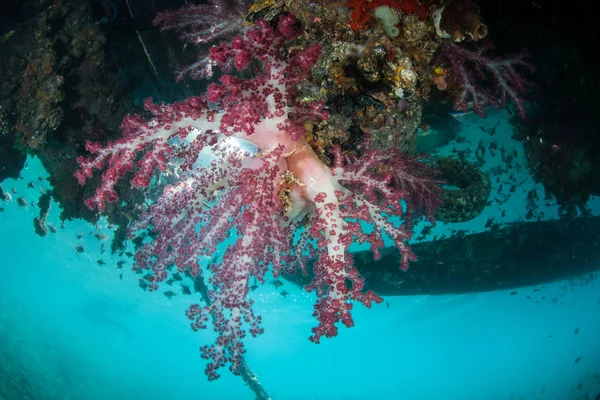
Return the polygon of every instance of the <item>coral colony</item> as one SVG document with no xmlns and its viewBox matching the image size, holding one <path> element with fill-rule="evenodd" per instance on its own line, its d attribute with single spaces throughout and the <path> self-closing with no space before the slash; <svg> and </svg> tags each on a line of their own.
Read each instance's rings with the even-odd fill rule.
<svg viewBox="0 0 600 400">
<path fill-rule="evenodd" d="M 123 137 L 109 144 L 86 143 L 91 158 L 80 157 L 77 178 L 83 185 L 96 169 L 103 170 L 102 182 L 86 206 L 103 211 L 108 203 L 118 201 L 116 185 L 128 175 L 134 188 L 152 187 L 155 174 L 177 167 L 181 180 L 169 186 L 131 230 L 132 235 L 146 230 L 154 233 L 136 253 L 136 267 L 149 270 L 151 291 L 176 271 L 206 276 L 210 285 L 208 305 L 194 304 L 186 312 L 194 330 L 205 329 L 211 320 L 218 337 L 215 343 L 201 347 L 202 357 L 209 360 L 206 372 L 210 380 L 219 378 L 218 370 L 225 366 L 238 374 L 245 348 L 243 341 L 247 330 L 253 337 L 262 333 L 261 317 L 255 314 L 248 290 L 254 279 L 263 284 L 268 270 L 275 276 L 305 269 L 311 260 L 313 280 L 306 288 L 317 296 L 313 314 L 318 322 L 309 339 L 318 344 L 322 337 L 337 336 L 339 322 L 348 327 L 354 326 L 351 312 L 355 301 L 368 307 L 383 300 L 374 292 L 364 290 L 364 280 L 355 269 L 349 247 L 352 243 L 367 243 L 377 259 L 386 237 L 400 250 L 400 268 L 405 269 L 415 257 L 407 244 L 411 237 L 411 221 L 419 210 L 432 218 L 440 189 L 423 162 L 393 148 L 384 148 L 365 133 L 357 152 L 346 152 L 332 140 L 326 148 L 312 137 L 311 128 L 332 120 L 327 97 L 307 96 L 315 84 L 310 75 L 324 52 L 324 44 L 312 39 L 303 25 L 310 20 L 313 31 L 322 17 L 309 15 L 304 2 L 292 2 L 288 9 L 270 10 L 260 8 L 260 2 L 250 6 L 250 13 L 261 17 L 248 24 L 220 0 L 206 5 L 191 5 L 159 15 L 156 22 L 166 29 L 177 29 L 188 42 L 204 43 L 220 37 L 227 37 L 178 76 L 189 74 L 197 78 L 209 77 L 216 66 L 223 72 L 218 83 L 210 83 L 206 93 L 172 104 L 155 104 L 148 98 L 143 105 L 150 119 L 131 114 L 122 122 Z M 349 31 L 366 29 L 372 13 L 368 2 L 353 1 Z M 415 73 L 407 67 L 390 83 L 395 102 L 400 102 L 414 83 Z M 200 271 L 199 256 L 213 256 L 228 237 L 235 240 L 206 271 Z M 424 18 L 428 12 L 420 7 L 393 8 L 396 2 L 388 2 L 387 13 L 413 12 Z M 252 155 L 229 146 L 232 140 L 252 143 L 259 151 Z M 203 168 L 197 165 L 208 148 L 216 158 Z M 397 62 L 397 56 L 388 56 L 387 62 Z M 323 8 L 330 2 L 313 2 Z M 249 69 L 253 74 L 237 73 Z"/>
</svg>

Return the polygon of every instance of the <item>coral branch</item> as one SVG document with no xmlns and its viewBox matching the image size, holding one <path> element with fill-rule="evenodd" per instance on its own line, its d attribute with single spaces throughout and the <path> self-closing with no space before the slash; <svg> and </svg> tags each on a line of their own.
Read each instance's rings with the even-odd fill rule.
<svg viewBox="0 0 600 400">
<path fill-rule="evenodd" d="M 473 110 L 481 115 L 485 115 L 485 108 L 489 106 L 504 107 L 508 105 L 509 101 L 513 102 L 517 111 L 523 118 L 526 114 L 526 110 L 524 97 L 530 84 L 518 71 L 519 68 L 534 73 L 535 67 L 527 61 L 528 53 L 524 52 L 517 55 L 500 58 L 491 58 L 485 55 L 491 48 L 488 42 L 484 42 L 472 51 L 448 41 L 442 48 L 441 57 L 447 59 L 452 68 L 451 79 L 460 89 L 455 100 L 455 108 L 461 110 L 468 110 L 468 102 L 472 102 Z M 493 81 L 493 89 L 487 89 L 483 86 L 488 79 Z"/>
<path fill-rule="evenodd" d="M 208 4 L 187 4 L 174 11 L 159 12 L 153 22 L 154 26 L 160 26 L 162 31 L 173 30 L 178 32 L 181 39 L 192 44 L 209 43 L 217 39 L 222 38 L 238 33 L 244 25 L 245 19 L 245 12 L 249 6 L 249 2 L 241 0 L 235 1 L 231 7 L 226 0 L 209 0 Z"/>
<path fill-rule="evenodd" d="M 219 39 L 230 37 L 242 31 L 245 23 L 245 14 L 251 2 L 247 0 L 236 0 L 230 3 L 226 0 L 209 0 L 207 4 L 187 4 L 174 11 L 167 11 L 159 13 L 154 20 L 153 24 L 160 27 L 162 31 L 177 31 L 182 40 L 195 45 L 202 44 L 209 44 Z M 213 74 L 216 61 L 206 54 L 200 54 L 195 62 L 176 71 L 176 80 L 180 81 L 189 75 L 193 79 L 203 79 L 210 78 Z M 226 66 L 220 65 L 225 72 L 231 72 L 231 65 Z"/>
</svg>

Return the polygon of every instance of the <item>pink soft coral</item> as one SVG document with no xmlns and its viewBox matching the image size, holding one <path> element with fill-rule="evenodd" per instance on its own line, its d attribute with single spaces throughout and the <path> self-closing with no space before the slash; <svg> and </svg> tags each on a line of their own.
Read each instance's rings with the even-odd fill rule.
<svg viewBox="0 0 600 400">
<path fill-rule="evenodd" d="M 470 49 L 447 41 L 441 49 L 440 58 L 448 62 L 452 68 L 451 79 L 459 89 L 453 105 L 458 110 L 468 110 L 470 101 L 474 111 L 485 117 L 485 107 L 492 106 L 498 108 L 507 106 L 512 101 L 519 115 L 524 118 L 526 114 L 526 108 L 524 96 L 531 84 L 522 76 L 519 70 L 524 70 L 533 73 L 536 69 L 527 59 L 529 55 L 525 50 L 519 54 L 502 57 L 493 57 L 487 56 L 491 49 L 491 42 L 483 42 Z M 493 84 L 493 89 L 485 88 L 488 80 Z"/>
<path fill-rule="evenodd" d="M 128 116 L 123 123 L 124 137 L 105 146 L 88 143 L 87 148 L 94 156 L 79 159 L 78 179 L 82 185 L 95 169 L 105 169 L 101 186 L 87 205 L 102 211 L 107 203 L 118 199 L 114 186 L 128 171 L 136 169 L 132 182 L 135 187 L 147 187 L 155 170 L 167 170 L 170 161 L 177 160 L 184 175 L 177 184 L 168 187 L 134 229 L 151 229 L 158 235 L 136 254 L 137 267 L 151 270 L 151 290 L 167 278 L 173 266 L 194 276 L 199 275 L 198 256 L 219 254 L 218 246 L 232 236 L 234 241 L 207 273 L 212 287 L 209 306 L 192 305 L 187 313 L 194 329 L 204 329 L 210 319 L 219 335 L 215 343 L 201 348 L 202 356 L 210 360 L 206 370 L 209 379 L 218 379 L 218 369 L 228 364 L 234 373 L 238 372 L 244 348 L 242 340 L 248 325 L 251 336 L 262 333 L 260 316 L 255 315 L 248 293 L 252 277 L 262 283 L 269 267 L 276 276 L 295 262 L 302 263 L 307 254 L 320 253 L 313 267 L 314 278 L 308 287 L 318 297 L 314 313 L 319 322 L 311 337 L 314 342 L 337 334 L 337 322 L 353 327 L 351 312 L 354 300 L 368 306 L 381 300 L 374 292 L 363 292 L 364 281 L 354 267 L 348 248 L 355 241 L 370 243 L 377 256 L 386 234 L 401 251 L 401 267 L 406 268 L 413 255 L 407 245 L 411 233 L 389 221 L 388 216 L 403 216 L 402 199 L 410 206 L 418 197 L 404 192 L 407 187 L 428 195 L 435 195 L 432 181 L 412 175 L 409 169 L 417 165 L 394 151 L 383 154 L 375 150 L 367 150 L 360 159 L 347 158 L 334 148 L 335 163 L 332 167 L 323 164 L 304 138 L 304 121 L 328 118 L 322 104 L 302 104 L 297 101 L 296 87 L 304 81 L 319 55 L 317 44 L 283 56 L 284 43 L 296 36 L 293 17 L 285 16 L 280 19 L 278 32 L 262 22 L 228 42 L 212 48 L 210 56 L 218 65 L 233 61 L 238 69 L 246 68 L 251 60 L 259 60 L 263 70 L 250 80 L 224 75 L 219 84 L 212 84 L 206 95 L 171 105 L 156 105 L 147 99 L 145 109 L 155 116 L 147 122 L 139 116 Z M 254 157 L 226 145 L 232 138 L 253 143 L 260 150 Z M 208 147 L 217 157 L 207 167 L 197 168 L 198 154 Z M 360 223 L 372 225 L 371 233 L 364 233 Z"/>
</svg>

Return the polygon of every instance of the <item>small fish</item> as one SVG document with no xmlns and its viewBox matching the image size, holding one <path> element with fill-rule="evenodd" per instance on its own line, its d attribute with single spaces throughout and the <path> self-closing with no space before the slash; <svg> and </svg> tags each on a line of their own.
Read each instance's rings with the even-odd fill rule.
<svg viewBox="0 0 600 400">
<path fill-rule="evenodd" d="M 119 278 L 121 281 L 123 277 L 123 273 L 120 273 Z"/>
<path fill-rule="evenodd" d="M 77 246 L 75 246 L 75 251 L 76 249 L 77 254 L 80 254 L 84 252 L 85 251 L 83 246 L 79 245 Z"/>
<path fill-rule="evenodd" d="M 574 362 L 575 363 L 579 363 L 577 362 L 581 361 L 582 357 L 577 357 Z"/>
<path fill-rule="evenodd" d="M 82 239 L 84 235 L 82 234 L 78 234 L 77 237 L 80 241 Z"/>
<path fill-rule="evenodd" d="M 95 238 L 101 241 L 105 241 L 109 238 L 105 235 L 100 233 L 96 233 L 95 235 L 94 233 Z"/>
<path fill-rule="evenodd" d="M 23 197 L 19 197 L 17 200 L 17 201 L 19 205 L 19 206 L 23 207 L 27 207 L 27 202 L 25 198 Z"/>
<path fill-rule="evenodd" d="M 203 283 L 202 279 L 194 279 L 194 291 L 197 293 L 204 293 L 206 288 L 205 287 Z"/>
<path fill-rule="evenodd" d="M 450 112 L 449 115 L 459 122 L 463 122 L 466 118 L 468 116 L 472 114 L 472 112 L 470 111 L 453 111 L 455 112 Z"/>
<path fill-rule="evenodd" d="M 55 233 L 57 232 L 57 229 L 53 224 L 49 223 L 48 222 L 47 227 L 50 231 L 50 232 Z"/>
<path fill-rule="evenodd" d="M 175 280 L 171 278 L 169 279 L 168 279 L 165 283 L 171 286 L 172 284 L 173 286 L 174 281 Z"/>
<path fill-rule="evenodd" d="M 432 226 L 430 225 L 427 226 L 422 229 L 421 234 L 426 235 L 430 234 L 432 230 Z"/>
<path fill-rule="evenodd" d="M 574 332 L 574 334 L 578 334 L 580 328 L 576 328 Z"/>
<path fill-rule="evenodd" d="M 286 297 L 289 293 L 287 291 L 283 290 L 280 294 L 281 296 Z"/>
<path fill-rule="evenodd" d="M 509 294 L 512 296 L 516 295 L 519 293 L 516 291 L 514 291 Z"/>
<path fill-rule="evenodd" d="M 12 30 L 6 33 L 1 36 L 0 37 L 0 42 L 3 42 L 7 40 L 11 37 L 16 33 L 16 30 Z"/>
<path fill-rule="evenodd" d="M 133 256 L 134 255 L 130 252 L 129 251 L 125 252 L 125 255 L 128 257 L 132 258 Z"/>
<path fill-rule="evenodd" d="M 136 251 L 142 246 L 143 242 L 143 238 L 141 237 L 137 237 L 131 240 L 131 241 L 134 245 L 134 247 Z"/>
<path fill-rule="evenodd" d="M 98 259 L 97 261 L 98 265 L 101 265 L 99 266 L 105 265 L 105 263 L 102 259 Z"/>
<path fill-rule="evenodd" d="M 5 192 L 0 186 L 0 199 L 8 202 L 12 202 L 12 196 L 9 194 L 11 193 Z"/>
<path fill-rule="evenodd" d="M 3 212 L 5 209 L 2 207 L 0 207 L 0 212 Z"/>
<path fill-rule="evenodd" d="M 146 273 L 146 275 L 142 276 L 142 279 L 146 281 L 150 280 L 150 278 L 154 276 L 151 272 L 147 272 L 149 273 Z"/>
<path fill-rule="evenodd" d="M 390 308 L 390 306 L 387 300 L 385 303 L 387 308 Z"/>
<path fill-rule="evenodd" d="M 181 285 L 182 290 L 182 294 L 187 295 L 191 295 L 191 291 L 188 285 L 184 284 Z"/>
<path fill-rule="evenodd" d="M 13 187 L 12 189 L 12 193 L 15 194 L 17 194 L 18 193 L 16 189 L 16 188 Z"/>
<path fill-rule="evenodd" d="M 253 291 L 257 289 L 259 286 L 256 284 L 254 284 L 250 286 L 249 289 Z"/>
<path fill-rule="evenodd" d="M 182 281 L 183 279 L 179 273 L 174 273 L 172 276 L 172 277 L 174 280 L 175 281 Z"/>
<path fill-rule="evenodd" d="M 122 260 L 119 261 L 115 264 L 117 265 L 117 269 L 122 269 L 123 266 L 125 262 Z"/>
<path fill-rule="evenodd" d="M 278 288 L 282 286 L 283 286 L 283 282 L 281 280 L 277 279 L 276 279 L 272 281 L 272 284 L 276 287 L 274 288 Z"/>
<path fill-rule="evenodd" d="M 173 291 L 169 290 L 169 291 L 162 293 L 169 299 L 170 299 L 176 295 Z"/>
<path fill-rule="evenodd" d="M 145 280 L 141 279 L 137 281 L 139 282 L 138 283 L 139 287 L 143 289 L 143 290 L 147 290 L 148 286 L 149 286 L 147 282 Z"/>
</svg>

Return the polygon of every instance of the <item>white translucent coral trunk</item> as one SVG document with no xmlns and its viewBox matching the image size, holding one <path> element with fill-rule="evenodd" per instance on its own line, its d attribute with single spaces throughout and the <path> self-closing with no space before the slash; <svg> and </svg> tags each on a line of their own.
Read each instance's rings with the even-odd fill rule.
<svg viewBox="0 0 600 400">
<path fill-rule="evenodd" d="M 286 158 L 288 167 L 304 186 L 295 186 L 295 193 L 298 198 L 313 204 L 317 211 L 318 218 L 325 224 L 322 233 L 327 242 L 327 254 L 336 259 L 343 259 L 345 252 L 345 246 L 341 243 L 340 236 L 343 231 L 345 223 L 341 216 L 339 203 L 335 192 L 343 189 L 331 176 L 329 168 L 320 161 L 310 145 L 305 144 Z M 303 210 L 297 210 L 298 214 Z"/>
</svg>

